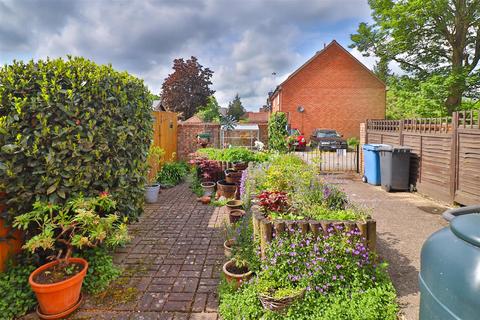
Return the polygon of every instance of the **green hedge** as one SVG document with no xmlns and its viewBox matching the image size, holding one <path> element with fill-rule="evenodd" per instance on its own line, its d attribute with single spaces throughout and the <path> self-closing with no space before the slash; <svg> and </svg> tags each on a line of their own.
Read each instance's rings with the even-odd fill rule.
<svg viewBox="0 0 480 320">
<path fill-rule="evenodd" d="M 69 58 L 65 60 L 59 59 L 25 63 L 17 61 L 0 69 L 0 188 L 6 188 L 10 217 L 29 211 L 35 199 L 62 203 L 71 195 L 81 193 L 88 196 L 104 191 L 110 192 L 118 203 L 121 214 L 134 217 L 141 213 L 143 202 L 146 171 L 146 159 L 152 133 L 151 103 L 148 90 L 142 81 L 124 72 L 115 71 L 111 66 L 100 66 L 83 58 Z"/>
<path fill-rule="evenodd" d="M 274 112 L 271 116 L 269 120 L 268 127 L 268 145 L 270 150 L 277 151 L 281 153 L 284 153 L 288 151 L 288 143 L 287 139 L 288 137 L 288 133 L 287 129 L 288 121 L 286 114 L 282 112 Z"/>
</svg>

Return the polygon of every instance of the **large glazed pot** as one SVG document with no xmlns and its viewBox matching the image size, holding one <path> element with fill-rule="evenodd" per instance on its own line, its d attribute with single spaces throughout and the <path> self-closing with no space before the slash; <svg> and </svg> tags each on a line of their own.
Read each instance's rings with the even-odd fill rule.
<svg viewBox="0 0 480 320">
<path fill-rule="evenodd" d="M 88 264 L 86 260 L 79 258 L 70 258 L 68 263 L 74 263 L 82 265 L 83 269 L 78 273 L 72 277 L 60 282 L 49 284 L 41 284 L 34 281 L 35 277 L 43 271 L 48 269 L 61 262 L 58 260 L 48 263 L 38 268 L 32 272 L 29 278 L 29 283 L 37 298 L 39 305 L 38 314 L 48 316 L 49 319 L 59 319 L 64 317 L 75 310 L 79 305 L 80 296 L 83 280 L 86 274 L 88 268 Z"/>
<path fill-rule="evenodd" d="M 222 196 L 228 199 L 232 199 L 236 197 L 235 196 L 237 188 L 236 184 L 232 183 L 229 183 L 224 180 L 221 180 L 217 182 L 217 193 L 218 197 L 222 197 Z"/>
<path fill-rule="evenodd" d="M 420 320 L 427 320 L 440 319 L 444 320 L 463 319 L 479 319 L 480 311 L 480 258 L 480 214 L 475 213 L 457 216 L 451 220 L 450 226 L 437 231 L 428 238 L 422 247 L 421 256 L 421 269 L 419 277 L 420 293 Z"/>
</svg>

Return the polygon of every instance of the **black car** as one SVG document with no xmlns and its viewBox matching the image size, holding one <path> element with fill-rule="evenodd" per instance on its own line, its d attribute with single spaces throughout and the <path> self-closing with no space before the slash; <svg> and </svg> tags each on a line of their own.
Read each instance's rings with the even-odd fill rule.
<svg viewBox="0 0 480 320">
<path fill-rule="evenodd" d="M 310 144 L 311 148 L 318 148 L 322 150 L 328 150 L 347 149 L 347 144 L 346 140 L 342 139 L 342 135 L 336 131 L 331 129 L 316 129 L 312 134 L 310 139 L 311 143 Z"/>
</svg>

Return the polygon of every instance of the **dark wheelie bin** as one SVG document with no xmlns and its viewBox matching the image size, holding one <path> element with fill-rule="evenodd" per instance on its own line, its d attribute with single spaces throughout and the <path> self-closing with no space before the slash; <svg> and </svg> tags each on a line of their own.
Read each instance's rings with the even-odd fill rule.
<svg viewBox="0 0 480 320">
<path fill-rule="evenodd" d="M 450 221 L 450 225 L 432 234 L 423 245 L 421 252 L 421 268 L 419 276 L 420 296 L 420 320 L 480 320 L 480 270 L 480 205 L 470 207 L 448 210 L 443 216 Z"/>
<path fill-rule="evenodd" d="M 410 174 L 410 148 L 404 147 L 394 147 L 387 145 L 379 149 L 380 158 L 381 186 L 388 192 L 393 190 L 406 191 L 410 190 L 409 178 Z"/>
</svg>

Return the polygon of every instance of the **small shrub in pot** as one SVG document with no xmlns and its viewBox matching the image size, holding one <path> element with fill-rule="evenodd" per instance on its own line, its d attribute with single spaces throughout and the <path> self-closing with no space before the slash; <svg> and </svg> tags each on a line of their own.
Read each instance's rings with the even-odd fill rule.
<svg viewBox="0 0 480 320">
<path fill-rule="evenodd" d="M 24 248 L 32 252 L 39 250 L 46 250 L 57 253 L 51 256 L 54 261 L 46 264 L 33 271 L 29 278 L 30 286 L 35 293 L 40 306 L 37 312 L 40 316 L 63 317 L 74 311 L 79 305 L 81 287 L 88 268 L 88 262 L 81 258 L 72 258 L 72 254 L 75 248 L 80 249 L 95 247 L 103 243 L 108 246 L 115 246 L 125 243 L 129 239 L 126 225 L 115 211 L 116 203 L 108 193 L 103 193 L 99 196 L 91 198 L 77 197 L 70 200 L 64 205 L 60 205 L 37 201 L 30 212 L 15 217 L 14 227 L 27 230 L 35 225 L 40 231 L 25 243 Z"/>
</svg>

